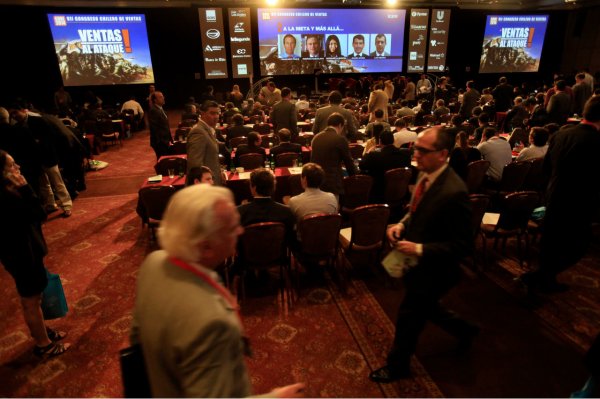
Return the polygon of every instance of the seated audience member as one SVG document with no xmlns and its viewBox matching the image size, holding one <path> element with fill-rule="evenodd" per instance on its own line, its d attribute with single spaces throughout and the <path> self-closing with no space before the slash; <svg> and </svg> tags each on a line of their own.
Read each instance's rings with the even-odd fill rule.
<svg viewBox="0 0 600 399">
<path fill-rule="evenodd" d="M 266 120 L 266 116 L 261 103 L 257 101 L 253 104 L 253 108 L 252 109 L 248 114 L 249 118 L 250 116 L 251 123 L 264 123 Z"/>
<path fill-rule="evenodd" d="M 548 149 L 548 144 L 547 144 L 549 136 L 548 130 L 544 128 L 539 127 L 535 127 L 531 129 L 529 136 L 529 140 L 530 146 L 522 150 L 517 157 L 517 161 L 532 160 L 532 159 L 541 158 L 545 156 Z"/>
<path fill-rule="evenodd" d="M 440 99 L 436 101 L 436 106 L 433 112 L 433 114 L 436 118 L 436 122 L 439 122 L 441 117 L 450 113 L 450 111 L 445 105 L 445 101 L 442 99 Z"/>
<path fill-rule="evenodd" d="M 467 119 L 467 121 L 470 125 L 474 127 L 478 126 L 478 118 L 482 112 L 483 112 L 481 107 L 479 106 L 477 106 L 473 108 L 471 116 Z"/>
<path fill-rule="evenodd" d="M 214 181 L 213 176 L 211 169 L 205 166 L 199 167 L 194 167 L 190 169 L 187 175 L 185 185 L 188 186 L 198 184 L 205 184 L 214 185 Z"/>
<path fill-rule="evenodd" d="M 282 222 L 285 226 L 288 239 L 292 238 L 295 221 L 294 216 L 290 208 L 273 200 L 271 197 L 275 190 L 276 179 L 271 170 L 260 168 L 253 171 L 250 176 L 250 188 L 253 198 L 251 202 L 239 206 L 238 209 L 240 216 L 242 226 L 247 226 L 251 224 L 266 222 Z"/>
<path fill-rule="evenodd" d="M 416 112 L 412 110 L 409 106 L 409 102 L 406 100 L 402 100 L 401 103 L 401 108 L 400 108 L 396 111 L 395 116 L 399 118 L 406 116 L 415 116 Z"/>
<path fill-rule="evenodd" d="M 263 162 L 266 157 L 265 149 L 260 146 L 262 141 L 261 136 L 256 132 L 252 131 L 247 136 L 248 140 L 248 144 L 242 144 L 237 147 L 235 154 L 235 165 L 239 167 L 239 160 L 240 156 L 247 154 L 256 153 L 263 155 Z"/>
<path fill-rule="evenodd" d="M 497 182 L 501 180 L 504 167 L 508 164 L 512 162 L 512 151 L 509 143 L 498 136 L 498 132 L 495 128 L 487 127 L 483 132 L 483 136 L 481 142 L 477 147 L 484 160 L 490 161 L 490 166 L 487 172 L 487 176 L 493 181 Z"/>
<path fill-rule="evenodd" d="M 380 140 L 382 147 L 371 151 L 361 160 L 359 166 L 362 172 L 367 174 L 373 177 L 373 185 L 371 191 L 370 199 L 371 203 L 383 203 L 384 199 L 385 181 L 385 172 L 392 169 L 410 166 L 411 158 L 411 154 L 410 150 L 396 148 L 394 144 L 394 137 L 392 133 L 388 131 L 383 131 L 380 136 Z"/>
<path fill-rule="evenodd" d="M 224 124 L 230 125 L 233 116 L 240 113 L 238 109 L 235 106 L 233 102 L 226 102 L 225 105 L 225 110 L 222 115 L 223 121 Z"/>
<path fill-rule="evenodd" d="M 279 130 L 278 134 L 280 142 L 280 144 L 270 149 L 270 154 L 274 157 L 279 154 L 291 152 L 300 154 L 302 151 L 302 145 L 295 143 L 291 143 L 291 133 L 289 129 L 284 128 Z"/>
<path fill-rule="evenodd" d="M 374 126 L 373 131 L 373 137 L 366 141 L 365 146 L 364 144 L 363 156 L 380 146 L 380 138 L 381 134 L 384 130 L 383 131 L 384 127 L 382 124 L 378 124 Z"/>
<path fill-rule="evenodd" d="M 298 112 L 302 110 L 306 110 L 309 109 L 309 103 L 306 95 L 301 95 L 298 100 L 295 104 L 296 110 Z"/>
<path fill-rule="evenodd" d="M 494 99 L 491 88 L 489 87 L 482 90 L 482 94 L 479 101 L 479 104 L 483 106 L 493 101 Z"/>
<path fill-rule="evenodd" d="M 241 137 L 247 137 L 250 132 L 252 132 L 252 128 L 248 126 L 244 126 L 244 117 L 240 114 L 234 114 L 231 119 L 231 124 L 227 128 L 227 146 L 229 146 L 229 142 L 232 138 Z"/>
<path fill-rule="evenodd" d="M 291 198 L 288 204 L 297 221 L 310 214 L 319 213 L 337 213 L 339 205 L 334 194 L 322 191 L 320 188 L 325 178 L 325 173 L 320 165 L 313 163 L 308 163 L 302 167 L 301 182 L 304 192 Z"/>
<path fill-rule="evenodd" d="M 492 125 L 490 122 L 490 116 L 488 113 L 482 112 L 478 117 L 477 119 L 478 123 L 478 127 L 475 129 L 474 134 L 474 138 L 475 142 L 480 142 L 482 139 L 482 135 L 485 128 L 492 127 Z"/>
<path fill-rule="evenodd" d="M 365 104 L 360 107 L 359 115 L 358 117 L 359 125 L 364 126 L 368 123 L 370 117 L 370 113 L 368 111 L 368 106 Z"/>
<path fill-rule="evenodd" d="M 426 125 L 425 121 L 424 119 L 425 115 L 431 115 L 431 104 L 429 101 L 425 100 L 420 104 L 420 108 L 417 112 L 414 122 L 414 126 L 422 126 Z"/>
<path fill-rule="evenodd" d="M 468 137 L 465 131 L 460 131 L 456 136 L 455 146 L 450 155 L 449 160 L 449 164 L 460 177 L 466 180 L 467 174 L 467 167 L 469 163 L 480 160 L 482 159 L 481 152 L 476 148 L 468 146 Z"/>
<path fill-rule="evenodd" d="M 398 148 L 402 147 L 404 144 L 413 143 L 417 140 L 417 133 L 409 130 L 406 126 L 406 122 L 403 119 L 399 118 L 394 123 L 395 130 L 393 134 L 394 141 L 394 145 Z"/>
<path fill-rule="evenodd" d="M 450 126 L 453 127 L 461 127 L 464 121 L 463 120 L 462 116 L 461 116 L 458 114 L 455 115 L 451 117 Z"/>
<path fill-rule="evenodd" d="M 373 130 L 374 126 L 379 125 L 383 126 L 383 130 L 391 131 L 391 127 L 389 123 L 385 121 L 384 120 L 384 111 L 380 109 L 374 110 L 375 120 L 367 124 L 366 128 L 365 129 L 365 136 L 369 138 L 373 137 Z"/>
<path fill-rule="evenodd" d="M 524 121 L 529 118 L 529 112 L 526 107 L 523 98 L 519 96 L 514 99 L 514 105 L 508 113 L 504 121 L 504 131 L 510 131 L 516 128 L 520 128 L 524 127 Z"/>
<path fill-rule="evenodd" d="M 130 98 L 128 101 L 124 102 L 121 108 L 121 112 L 124 112 L 126 110 L 133 110 L 134 117 L 136 121 L 142 120 L 144 116 L 144 112 L 140 104 L 136 101 L 135 96 L 130 96 Z"/>
</svg>

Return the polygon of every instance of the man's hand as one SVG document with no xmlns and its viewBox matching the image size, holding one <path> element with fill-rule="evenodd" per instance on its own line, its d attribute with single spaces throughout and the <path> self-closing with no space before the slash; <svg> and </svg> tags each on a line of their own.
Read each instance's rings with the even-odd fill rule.
<svg viewBox="0 0 600 399">
<path fill-rule="evenodd" d="M 417 249 L 417 244 L 413 242 L 403 240 L 401 241 L 400 241 L 395 244 L 395 248 L 399 251 L 407 255 L 416 256 L 418 256 Z"/>
<path fill-rule="evenodd" d="M 26 185 L 27 183 L 26 178 L 25 180 L 24 176 L 17 172 L 17 174 L 11 173 L 7 173 L 5 176 L 9 181 L 12 186 L 16 188 L 19 188 Z"/>
<path fill-rule="evenodd" d="M 297 398 L 304 397 L 304 391 L 305 383 L 296 383 L 282 387 L 279 387 L 272 390 L 271 393 L 274 397 L 281 398 Z"/>
<path fill-rule="evenodd" d="M 404 229 L 404 225 L 402 224 L 397 224 L 388 228 L 387 233 L 388 240 L 392 243 L 395 243 L 400 240 L 401 237 Z"/>
</svg>

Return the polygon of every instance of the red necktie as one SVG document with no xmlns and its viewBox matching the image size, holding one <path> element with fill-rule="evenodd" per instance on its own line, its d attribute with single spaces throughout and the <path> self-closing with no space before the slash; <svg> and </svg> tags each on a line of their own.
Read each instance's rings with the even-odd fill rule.
<svg viewBox="0 0 600 399">
<path fill-rule="evenodd" d="M 426 186 L 426 185 L 428 181 L 427 177 L 424 177 L 419 183 L 416 188 L 414 194 L 410 209 L 411 213 L 415 211 L 423 196 L 425 192 Z"/>
</svg>

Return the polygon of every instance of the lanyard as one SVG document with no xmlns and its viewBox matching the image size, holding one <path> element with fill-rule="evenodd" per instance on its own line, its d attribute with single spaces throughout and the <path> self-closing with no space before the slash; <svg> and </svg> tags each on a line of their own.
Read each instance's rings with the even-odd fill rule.
<svg viewBox="0 0 600 399">
<path fill-rule="evenodd" d="M 239 320 L 240 326 L 243 326 L 239 306 L 236 300 L 228 290 L 222 285 L 217 283 L 208 275 L 197 268 L 179 259 L 174 257 L 170 257 L 169 261 L 176 266 L 182 269 L 193 273 L 216 290 L 235 311 L 237 316 Z"/>
<path fill-rule="evenodd" d="M 169 260 L 172 264 L 184 270 L 191 272 L 215 289 L 228 304 L 234 309 L 235 309 L 239 324 L 243 334 L 243 325 L 239 306 L 236 300 L 228 290 L 222 285 L 216 282 L 208 275 L 197 268 L 175 257 L 170 257 Z M 247 336 L 243 335 L 242 337 L 243 347 L 244 354 L 249 357 L 252 357 L 252 352 L 249 340 Z"/>
</svg>

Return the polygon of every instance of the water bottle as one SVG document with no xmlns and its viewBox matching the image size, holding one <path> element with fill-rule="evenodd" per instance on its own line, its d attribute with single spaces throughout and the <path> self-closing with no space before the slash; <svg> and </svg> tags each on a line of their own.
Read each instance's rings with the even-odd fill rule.
<svg viewBox="0 0 600 399">
<path fill-rule="evenodd" d="M 274 170 L 275 170 L 276 167 L 275 162 L 275 157 L 272 155 L 270 155 L 270 161 L 271 169 Z"/>
<path fill-rule="evenodd" d="M 303 166 L 302 154 L 300 153 L 298 157 L 298 163 L 297 161 L 298 167 L 302 168 Z"/>
</svg>

